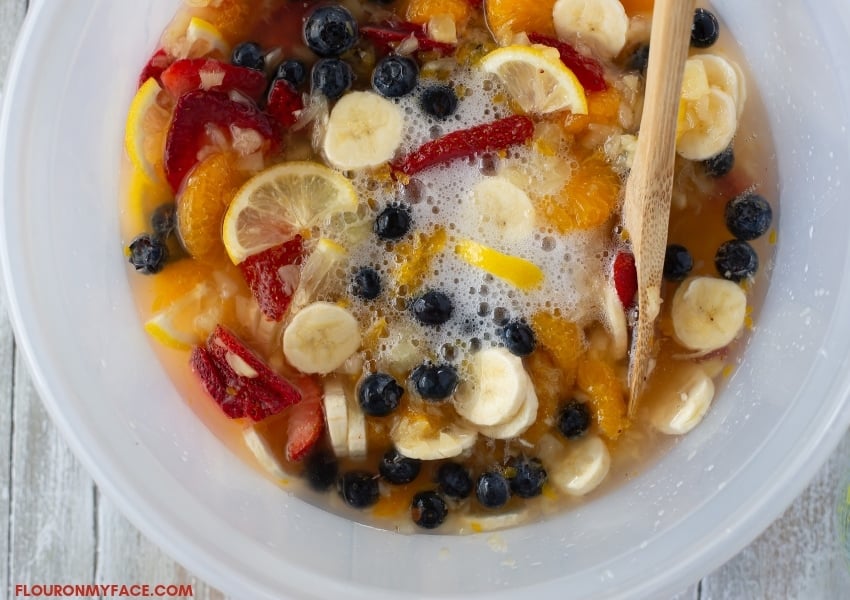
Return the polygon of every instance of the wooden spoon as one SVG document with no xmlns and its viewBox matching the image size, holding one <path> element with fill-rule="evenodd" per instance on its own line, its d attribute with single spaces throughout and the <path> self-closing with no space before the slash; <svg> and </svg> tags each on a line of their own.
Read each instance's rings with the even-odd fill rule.
<svg viewBox="0 0 850 600">
<path fill-rule="evenodd" d="M 694 12 L 695 0 L 655 0 L 644 105 L 635 158 L 626 186 L 624 205 L 624 225 L 631 240 L 636 263 L 638 283 L 638 319 L 629 367 L 629 416 L 633 416 L 650 372 L 654 353 L 654 324 L 661 307 L 661 283 L 667 239 L 674 170 L 677 121 L 685 61 L 687 57 Z"/>
</svg>

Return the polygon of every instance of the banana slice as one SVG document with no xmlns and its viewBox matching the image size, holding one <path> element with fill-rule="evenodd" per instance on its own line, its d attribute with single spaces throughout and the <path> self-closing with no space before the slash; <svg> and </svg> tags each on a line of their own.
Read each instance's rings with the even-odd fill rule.
<svg viewBox="0 0 850 600">
<path fill-rule="evenodd" d="M 490 348 L 478 352 L 473 359 L 471 379 L 462 384 L 453 398 L 454 405 L 457 412 L 475 426 L 491 426 L 504 424 L 512 420 L 519 410 L 526 398 L 529 378 L 524 369 L 521 359 L 503 348 Z"/>
<path fill-rule="evenodd" d="M 471 514 L 463 516 L 460 520 L 461 528 L 477 533 L 494 531 L 516 526 L 523 523 L 529 519 L 529 512 L 526 510 L 519 510 L 496 515 Z"/>
<path fill-rule="evenodd" d="M 737 129 L 737 107 L 734 99 L 727 93 L 717 88 L 709 88 L 708 92 L 696 100 L 683 100 L 683 105 L 680 111 L 679 128 L 677 134 L 677 153 L 684 158 L 695 161 L 707 159 L 717 155 L 728 147 L 732 141 Z"/>
<path fill-rule="evenodd" d="M 650 419 L 654 427 L 664 433 L 672 435 L 681 435 L 689 432 L 700 423 L 708 410 L 714 397 L 715 387 L 712 380 L 700 365 L 691 363 L 682 366 L 658 389 L 647 390 L 653 403 Z"/>
<path fill-rule="evenodd" d="M 243 429 L 243 438 L 247 446 L 263 469 L 278 479 L 285 479 L 288 477 L 275 456 L 267 442 L 257 431 L 252 425 Z"/>
<path fill-rule="evenodd" d="M 612 285 L 605 284 L 603 292 L 604 312 L 607 329 L 611 337 L 611 343 L 610 350 L 614 360 L 624 359 L 628 351 L 628 329 L 625 311 L 616 291 Z"/>
<path fill-rule="evenodd" d="M 315 302 L 302 309 L 292 320 L 283 335 L 283 351 L 288 362 L 301 372 L 326 374 L 340 367 L 360 347 L 361 337 L 357 321 L 351 313 L 337 305 L 326 302 Z"/>
<path fill-rule="evenodd" d="M 716 88 L 728 94 L 734 101 L 736 105 L 736 116 L 740 118 L 747 95 L 745 78 L 739 67 L 734 63 L 721 56 L 714 54 L 698 54 L 689 58 L 688 62 L 700 63 L 705 72 L 709 87 Z"/>
<path fill-rule="evenodd" d="M 391 431 L 391 438 L 398 452 L 406 457 L 421 460 L 436 460 L 456 457 L 474 445 L 477 439 L 477 432 L 454 424 L 441 429 L 434 429 L 425 417 L 417 418 L 402 417 L 396 422 Z"/>
<path fill-rule="evenodd" d="M 529 380 L 527 387 L 526 397 L 516 416 L 506 423 L 501 425 L 489 426 L 478 426 L 478 432 L 492 439 L 500 439 L 504 440 L 514 438 L 522 434 L 536 421 L 539 402 L 534 388 Z"/>
<path fill-rule="evenodd" d="M 559 38 L 568 40 L 575 36 L 591 45 L 605 58 L 614 58 L 624 47 L 629 26 L 629 20 L 624 8 L 619 0 L 558 0 L 553 7 L 553 18 L 556 32 Z"/>
<path fill-rule="evenodd" d="M 610 468 L 611 460 L 609 451 L 602 439 L 594 435 L 587 435 L 579 440 L 569 442 L 563 455 L 553 463 L 552 467 L 547 469 L 550 481 L 559 489 L 565 493 L 575 496 L 583 496 L 595 489 L 606 477 Z"/>
<path fill-rule="evenodd" d="M 495 176 L 486 178 L 474 186 L 471 191 L 472 201 L 478 220 L 484 227 L 493 229 L 495 234 L 506 240 L 513 241 L 527 239 L 533 234 L 535 225 L 535 212 L 529 196 L 520 188 L 504 177 Z"/>
<path fill-rule="evenodd" d="M 403 128 L 403 116 L 400 108 L 390 101 L 373 92 L 350 92 L 341 98 L 331 111 L 324 138 L 323 146 L 325 157 L 335 167 L 342 170 L 351 170 L 378 166 L 390 160 L 401 143 Z"/>
<path fill-rule="evenodd" d="M 323 404 L 328 433 L 333 451 L 337 457 L 343 457 L 348 455 L 349 449 L 348 439 L 349 435 L 348 403 L 342 381 L 337 377 L 331 377 L 324 380 Z"/>
<path fill-rule="evenodd" d="M 724 347 L 735 339 L 744 326 L 747 303 L 746 294 L 738 284 L 724 279 L 703 276 L 690 278 L 681 283 L 672 300 L 671 315 L 675 339 L 682 345 L 691 350 L 703 353 L 707 353 Z"/>
<path fill-rule="evenodd" d="M 366 424 L 365 415 L 356 399 L 351 395 L 347 398 L 348 408 L 348 422 L 347 441 L 348 455 L 352 458 L 359 459 L 366 458 L 368 446 L 367 448 Z"/>
</svg>

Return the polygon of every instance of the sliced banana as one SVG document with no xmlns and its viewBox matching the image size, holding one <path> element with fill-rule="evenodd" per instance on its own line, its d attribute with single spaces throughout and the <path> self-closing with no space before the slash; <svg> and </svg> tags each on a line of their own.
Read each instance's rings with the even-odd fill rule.
<svg viewBox="0 0 850 600">
<path fill-rule="evenodd" d="M 278 479 L 286 479 L 287 475 L 280 465 L 278 461 L 267 442 L 257 431 L 252 425 L 243 429 L 243 438 L 247 446 L 263 469 Z"/>
<path fill-rule="evenodd" d="M 701 64 L 705 72 L 708 84 L 711 88 L 716 88 L 730 95 L 736 103 L 736 115 L 740 118 L 747 95 L 745 77 L 738 66 L 724 57 L 714 54 L 698 54 L 689 58 L 687 63 L 696 62 Z"/>
<path fill-rule="evenodd" d="M 529 379 L 524 369 L 521 359 L 503 348 L 490 348 L 478 352 L 473 359 L 472 377 L 462 384 L 453 398 L 454 405 L 457 412 L 475 426 L 493 426 L 507 423 L 516 415 L 526 398 Z"/>
<path fill-rule="evenodd" d="M 556 487 L 565 493 L 575 496 L 583 496 L 594 490 L 605 478 L 609 472 L 611 461 L 610 454 L 606 445 L 600 437 L 593 435 L 587 435 L 582 438 L 568 443 L 562 456 L 552 464 L 552 468 L 547 468 L 549 479 Z"/>
<path fill-rule="evenodd" d="M 504 424 L 491 426 L 478 426 L 478 432 L 492 439 L 512 439 L 524 433 L 536 420 L 539 403 L 538 398 L 533 385 L 529 382 L 527 386 L 526 398 L 518 412 L 511 420 Z"/>
<path fill-rule="evenodd" d="M 439 429 L 433 428 L 426 418 L 402 417 L 396 422 L 391 431 L 391 438 L 398 452 L 406 457 L 421 460 L 436 460 L 456 457 L 473 446 L 477 439 L 477 432 L 455 424 Z"/>
<path fill-rule="evenodd" d="M 400 108 L 390 101 L 371 91 L 349 92 L 337 102 L 330 114 L 324 138 L 323 148 L 326 159 L 335 167 L 342 170 L 351 170 L 378 166 L 390 160 L 401 143 L 403 130 L 403 115 Z"/>
<path fill-rule="evenodd" d="M 699 424 L 707 412 L 714 398 L 715 388 L 713 381 L 699 364 L 687 363 L 680 367 L 658 387 L 654 386 L 647 391 L 653 407 L 650 416 L 651 422 L 655 428 L 664 433 L 672 435 L 681 435 L 689 432 Z"/>
<path fill-rule="evenodd" d="M 535 211 L 529 196 L 519 187 L 504 177 L 495 176 L 486 178 L 474 186 L 471 191 L 472 197 L 472 202 L 478 221 L 503 239 L 514 241 L 527 239 L 534 233 L 535 223 Z"/>
<path fill-rule="evenodd" d="M 677 153 L 684 158 L 695 161 L 708 159 L 720 153 L 731 144 L 737 129 L 737 108 L 734 99 L 728 94 L 717 88 L 710 88 L 708 92 L 697 100 L 683 100 L 677 135 Z"/>
<path fill-rule="evenodd" d="M 323 385 L 324 389 L 323 404 L 328 433 L 333 451 L 337 457 L 343 457 L 348 455 L 349 449 L 348 439 L 349 433 L 348 404 L 343 383 L 339 377 L 329 377 L 324 380 Z"/>
<path fill-rule="evenodd" d="M 611 337 L 611 346 L 610 344 L 611 357 L 615 360 L 624 359 L 628 351 L 628 328 L 625 311 L 617 293 L 612 285 L 606 284 L 603 291 L 604 313 L 607 329 Z"/>
<path fill-rule="evenodd" d="M 352 458 L 361 459 L 366 457 L 368 448 L 367 444 L 366 423 L 365 416 L 359 404 L 352 394 L 349 394 L 347 399 L 348 405 L 348 426 L 347 439 L 348 455 Z"/>
<path fill-rule="evenodd" d="M 527 510 L 518 510 L 495 515 L 474 514 L 464 515 L 460 520 L 460 525 L 462 529 L 468 530 L 474 532 L 487 532 L 499 530 L 519 525 L 527 521 L 530 515 Z"/>
<path fill-rule="evenodd" d="M 624 8 L 619 0 L 558 0 L 553 7 L 553 17 L 555 29 L 559 38 L 568 40 L 575 36 L 592 46 L 605 58 L 613 58 L 623 49 L 629 27 L 629 20 Z"/>
<path fill-rule="evenodd" d="M 360 346 L 361 336 L 356 318 L 349 312 L 343 308 L 329 302 L 315 302 L 302 309 L 292 320 L 283 333 L 283 351 L 288 362 L 301 372 L 327 374 L 342 366 L 345 362 Z"/>
<path fill-rule="evenodd" d="M 671 315 L 675 339 L 684 347 L 697 352 L 706 353 L 725 347 L 735 339 L 744 326 L 746 315 L 747 301 L 745 292 L 738 284 L 724 279 L 701 276 L 687 279 L 681 283 L 672 300 Z"/>
</svg>

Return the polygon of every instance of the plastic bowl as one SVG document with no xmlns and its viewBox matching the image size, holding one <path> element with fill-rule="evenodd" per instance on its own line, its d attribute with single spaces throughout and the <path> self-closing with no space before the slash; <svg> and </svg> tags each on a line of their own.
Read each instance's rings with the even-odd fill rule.
<svg viewBox="0 0 850 600">
<path fill-rule="evenodd" d="M 744 48 L 766 103 L 778 154 L 782 210 L 776 266 L 762 315 L 739 368 L 703 424 L 639 476 L 572 513 L 498 534 L 498 545 L 486 534 L 463 537 L 405 536 L 363 527 L 315 508 L 286 493 L 243 464 L 214 437 L 177 395 L 142 331 L 129 289 L 119 234 L 118 176 L 124 118 L 140 65 L 178 4 L 177 0 L 94 1 L 69 3 L 32 2 L 11 69 L 2 116 L 2 263 L 13 325 L 45 404 L 67 440 L 100 485 L 139 528 L 183 564 L 213 584 L 239 598 L 321 597 L 378 600 L 405 597 L 487 597 L 592 598 L 659 597 L 679 590 L 733 556 L 774 519 L 805 486 L 850 424 L 850 286 L 850 204 L 846 200 L 850 163 L 847 128 L 850 117 L 850 8 L 845 2 L 792 0 L 717 1 L 715 6 Z"/>
</svg>

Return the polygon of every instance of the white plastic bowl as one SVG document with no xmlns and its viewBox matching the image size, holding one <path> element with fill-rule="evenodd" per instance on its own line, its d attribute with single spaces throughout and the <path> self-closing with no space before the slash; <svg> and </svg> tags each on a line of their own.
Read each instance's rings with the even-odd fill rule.
<svg viewBox="0 0 850 600">
<path fill-rule="evenodd" d="M 842 1 L 719 0 L 715 5 L 745 49 L 768 109 L 778 154 L 782 194 L 778 254 L 768 297 L 743 362 L 705 421 L 645 473 L 585 507 L 552 520 L 500 533 L 508 551 L 498 553 L 485 534 L 470 537 L 402 536 L 357 525 L 314 508 L 280 490 L 235 458 L 178 398 L 141 329 L 128 286 L 118 227 L 118 175 L 124 117 L 140 66 L 178 4 L 177 0 L 38 2 L 31 7 L 10 72 L 0 128 L 2 181 L 2 264 L 14 327 L 46 406 L 74 450 L 105 491 L 140 529 L 201 577 L 239 598 L 321 597 L 325 598 L 486 597 L 589 598 L 657 597 L 677 591 L 727 560 L 765 528 L 801 491 L 850 424 L 850 276 L 848 222 L 850 82 L 850 7 Z"/>
</svg>

